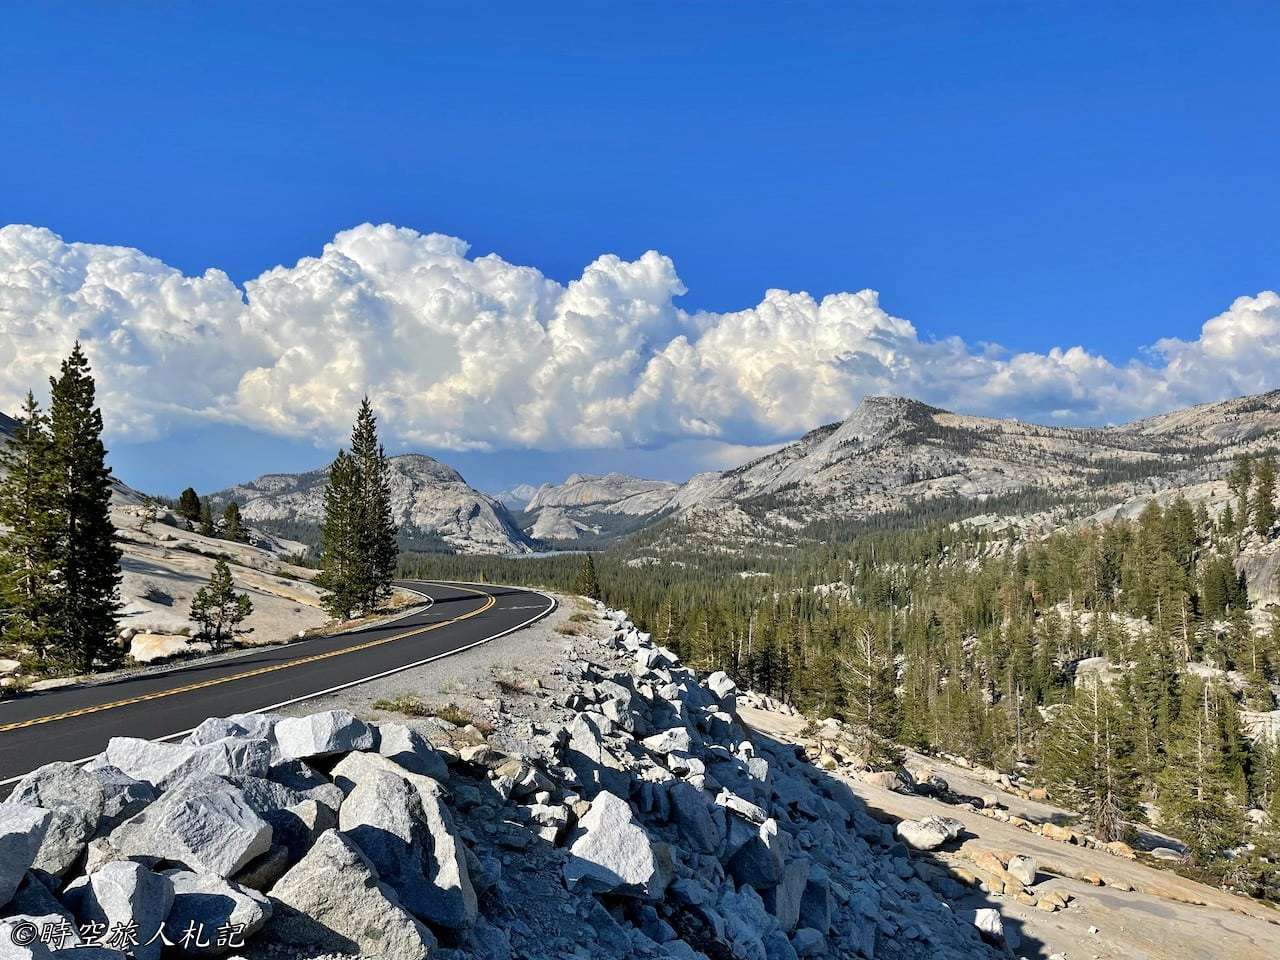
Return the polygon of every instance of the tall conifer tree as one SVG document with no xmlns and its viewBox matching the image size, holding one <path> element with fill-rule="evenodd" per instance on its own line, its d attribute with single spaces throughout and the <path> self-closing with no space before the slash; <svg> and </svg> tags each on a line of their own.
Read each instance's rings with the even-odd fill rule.
<svg viewBox="0 0 1280 960">
<path fill-rule="evenodd" d="M 119 603 L 120 551 L 114 542 L 115 530 L 110 517 L 111 477 L 102 440 L 103 418 L 95 403 L 95 386 L 87 359 L 78 341 L 69 357 L 62 363 L 59 376 L 51 379 L 50 421 L 51 459 L 53 467 L 53 513 L 57 527 L 54 554 L 56 602 L 54 618 L 60 652 L 75 669 L 89 670 L 97 663 L 107 664 L 117 659 L 114 638 Z"/>
<path fill-rule="evenodd" d="M 216 529 L 213 518 L 211 505 L 207 497 L 201 500 L 197 530 L 201 535 L 211 537 L 216 536 Z"/>
<path fill-rule="evenodd" d="M 1120 839 L 1137 812 L 1137 788 L 1134 748 L 1131 732 L 1132 719 L 1101 680 L 1091 680 L 1078 690 L 1072 703 L 1055 715 L 1046 732 L 1041 771 L 1059 793 L 1075 800 L 1088 819 L 1093 833 L 1104 841 Z"/>
<path fill-rule="evenodd" d="M 321 570 L 316 582 L 325 590 L 324 603 L 329 612 L 340 619 L 349 619 L 358 608 L 361 600 L 360 510 L 360 480 L 354 459 L 341 449 L 330 468 L 324 496 L 324 518 L 321 530 Z"/>
<path fill-rule="evenodd" d="M 891 743 L 898 733 L 898 719 L 894 685 L 896 677 L 892 652 L 882 634 L 871 625 L 862 625 L 853 630 L 841 660 L 847 719 L 864 728 L 866 737 L 865 760 L 873 766 L 882 767 L 898 763 L 901 758 L 900 751 Z"/>
<path fill-rule="evenodd" d="M 362 401 L 351 436 L 351 455 L 358 478 L 359 492 L 358 552 L 360 560 L 356 589 L 359 606 L 366 611 L 374 609 L 389 596 L 398 558 L 397 527 L 392 516 L 388 459 L 377 435 L 377 420 L 367 395 Z"/>
<path fill-rule="evenodd" d="M 600 588 L 596 573 L 594 561 L 590 553 L 584 555 L 579 572 L 576 590 L 579 594 L 585 597 L 596 600 L 600 599 Z"/>
<path fill-rule="evenodd" d="M 1223 741 L 1220 694 L 1212 685 L 1197 679 L 1189 679 L 1184 687 L 1178 718 L 1173 726 L 1166 764 L 1158 779 L 1161 817 L 1188 846 L 1196 861 L 1205 862 L 1240 842 L 1242 833 L 1242 796 L 1233 792 L 1233 772 L 1230 768 L 1227 745 Z"/>
<path fill-rule="evenodd" d="M 176 512 L 190 523 L 195 523 L 200 519 L 201 507 L 201 500 L 193 487 L 187 487 L 180 495 Z"/>
<path fill-rule="evenodd" d="M 1253 517 L 1255 530 L 1263 537 L 1269 533 L 1276 520 L 1275 490 L 1276 482 L 1276 467 L 1274 459 L 1269 456 L 1259 461 L 1255 470 L 1255 488 L 1253 497 L 1254 511 Z"/>
<path fill-rule="evenodd" d="M 223 538 L 235 542 L 246 542 L 248 538 L 243 526 L 240 510 L 237 502 L 233 500 L 227 503 L 223 515 L 223 524 L 221 532 Z"/>
<path fill-rule="evenodd" d="M 1236 460 L 1227 480 L 1229 489 L 1236 498 L 1236 510 L 1233 518 L 1236 531 L 1246 529 L 1249 521 L 1250 489 L 1253 479 L 1253 464 L 1251 458 L 1244 457 Z"/>
<path fill-rule="evenodd" d="M 0 568 L 0 605 L 3 609 L 2 635 L 6 643 L 30 648 L 43 661 L 55 635 L 52 578 L 56 562 L 55 550 L 54 473 L 47 419 L 29 391 L 14 438 L 0 450 Z"/>
</svg>

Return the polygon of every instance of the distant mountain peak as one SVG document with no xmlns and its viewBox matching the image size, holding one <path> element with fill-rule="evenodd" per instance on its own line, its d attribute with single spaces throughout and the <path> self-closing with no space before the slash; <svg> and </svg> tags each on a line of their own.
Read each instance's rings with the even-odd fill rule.
<svg viewBox="0 0 1280 960">
<path fill-rule="evenodd" d="M 578 473 L 570 474 L 562 484 L 542 484 L 525 505 L 525 522 L 530 524 L 534 537 L 555 540 L 578 540 L 582 534 L 616 536 L 619 530 L 629 529 L 667 508 L 679 485 L 671 482 L 639 478 L 615 471 L 603 475 Z"/>
<path fill-rule="evenodd" d="M 864 397 L 841 425 L 837 432 L 870 435 L 880 434 L 901 426 L 918 425 L 946 411 L 910 397 L 873 395 Z"/>
<path fill-rule="evenodd" d="M 443 482 L 466 484 L 465 479 L 456 469 L 428 455 L 417 453 L 408 453 L 394 456 L 389 458 L 392 468 L 429 475 Z"/>
<path fill-rule="evenodd" d="M 426 454 L 410 453 L 389 457 L 392 515 L 408 536 L 417 533 L 436 536 L 455 549 L 469 553 L 528 553 L 534 546 L 500 502 L 471 488 L 457 470 Z M 329 467 L 297 474 L 270 474 L 212 495 L 217 502 L 236 499 L 246 520 L 256 523 L 319 524 L 323 518 L 323 497 Z"/>
<path fill-rule="evenodd" d="M 1097 498 L 1129 496 L 1135 478 L 1149 475 L 1163 485 L 1180 469 L 1190 474 L 1217 468 L 1202 464 L 1205 457 L 1220 465 L 1236 455 L 1280 447 L 1280 391 L 1188 408 L 1116 427 L 1068 428 L 954 413 L 906 396 L 865 396 L 844 421 L 817 429 L 772 453 L 725 472 L 691 478 L 672 499 L 671 506 L 684 515 L 698 507 L 699 523 L 715 525 L 717 512 L 706 505 L 741 505 L 788 530 L 816 520 L 864 516 L 940 499 L 983 500 L 1037 490 L 1050 494 L 1087 490 Z"/>
</svg>

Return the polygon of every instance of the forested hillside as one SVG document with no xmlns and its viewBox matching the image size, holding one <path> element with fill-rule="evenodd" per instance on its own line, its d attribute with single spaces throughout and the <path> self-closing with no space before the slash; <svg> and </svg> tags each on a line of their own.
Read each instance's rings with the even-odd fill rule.
<svg viewBox="0 0 1280 960">
<path fill-rule="evenodd" d="M 963 756 L 1007 771 L 1020 770 L 1046 785 L 1055 797 L 1079 810 L 1096 836 L 1124 837 L 1135 823 L 1150 823 L 1186 842 L 1191 868 L 1260 895 L 1277 896 L 1275 856 L 1280 815 L 1280 747 L 1276 699 L 1280 677 L 1280 618 L 1276 609 L 1253 601 L 1239 558 L 1277 549 L 1275 462 L 1264 456 L 1236 461 L 1227 480 L 1228 502 L 1149 501 L 1135 518 L 1068 524 L 1043 537 L 1022 536 L 1016 526 L 956 521 L 941 500 L 923 523 L 903 513 L 845 525 L 804 550 L 771 551 L 758 543 L 737 551 L 703 550 L 691 539 L 682 554 L 647 555 L 637 542 L 593 557 L 605 599 L 630 611 L 658 640 L 701 668 L 726 670 L 738 683 L 792 703 L 816 719 L 832 715 L 865 725 L 867 762 L 891 764 L 900 745 Z M 582 558 L 560 556 L 537 560 L 428 557 L 407 564 L 417 574 L 539 583 L 572 590 Z"/>
</svg>

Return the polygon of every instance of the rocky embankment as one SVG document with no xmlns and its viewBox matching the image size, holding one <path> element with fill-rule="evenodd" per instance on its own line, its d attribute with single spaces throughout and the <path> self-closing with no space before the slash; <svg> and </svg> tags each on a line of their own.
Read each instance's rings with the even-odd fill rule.
<svg viewBox="0 0 1280 960">
<path fill-rule="evenodd" d="M 31 957 L 110 958 L 124 945 L 141 960 L 188 953 L 292 957 L 351 955 L 386 958 L 682 958 L 784 960 L 803 957 L 972 958 L 1002 955 L 996 916 L 956 910 L 922 879 L 892 827 L 875 819 L 847 784 L 811 762 L 795 744 L 744 727 L 738 716 L 738 692 L 724 673 L 701 678 L 636 630 L 621 612 L 603 611 L 605 637 L 569 639 L 559 666 L 512 689 L 529 709 L 511 710 L 500 701 L 485 717 L 443 711 L 405 723 L 368 723 L 341 709 L 290 717 L 252 715 L 208 720 L 180 744 L 119 738 L 84 768 L 52 763 L 23 779 L 0 812 L 0 957 Z M 94 933 L 105 946 L 81 946 Z"/>
</svg>

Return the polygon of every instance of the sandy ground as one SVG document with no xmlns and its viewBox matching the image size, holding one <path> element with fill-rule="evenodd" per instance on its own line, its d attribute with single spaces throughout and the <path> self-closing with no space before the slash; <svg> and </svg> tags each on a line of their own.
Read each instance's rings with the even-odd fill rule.
<svg viewBox="0 0 1280 960">
<path fill-rule="evenodd" d="M 1059 953 L 1069 960 L 1277 960 L 1280 956 L 1280 911 L 1153 867 L 1098 851 L 1055 841 L 930 798 L 896 793 L 859 780 L 841 777 L 878 817 L 915 820 L 929 815 L 954 817 L 964 824 L 963 850 L 944 853 L 935 860 L 947 867 L 968 867 L 971 853 L 983 850 L 1007 851 L 1036 857 L 1042 877 L 1035 890 L 1063 888 L 1076 898 L 1065 910 L 1049 914 L 1006 897 L 989 896 L 976 890 L 957 906 L 999 908 L 1006 924 L 1019 931 L 1024 943 L 1014 956 L 1043 959 Z M 927 762 L 957 790 L 977 795 L 994 793 L 1011 812 L 1033 821 L 1060 821 L 1067 812 L 1051 805 L 1031 802 L 981 781 L 962 769 L 930 758 Z M 805 719 L 743 707 L 739 712 L 748 725 L 772 736 L 795 739 Z M 1087 873 L 1098 873 L 1106 882 L 1132 885 L 1131 893 L 1109 885 L 1098 887 L 1077 879 Z"/>
</svg>

